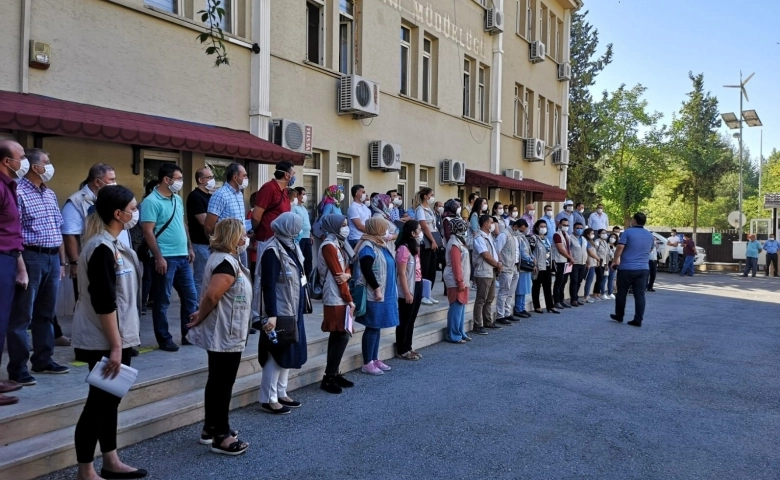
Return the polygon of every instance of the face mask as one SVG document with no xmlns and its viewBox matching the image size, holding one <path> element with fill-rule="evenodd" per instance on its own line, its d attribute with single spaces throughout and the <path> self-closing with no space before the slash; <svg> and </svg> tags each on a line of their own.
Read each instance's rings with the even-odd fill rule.
<svg viewBox="0 0 780 480">
<path fill-rule="evenodd" d="M 244 179 L 240 185 L 239 186 L 239 190 L 243 190 L 247 188 L 249 184 L 249 182 L 248 178 L 244 178 Z"/>
<path fill-rule="evenodd" d="M 502 215 L 504 214 L 504 210 L 503 208 L 499 208 L 498 210 L 497 208 L 497 213 L 498 215 Z"/>
<path fill-rule="evenodd" d="M 241 254 L 246 251 L 250 243 L 250 239 L 249 238 L 245 236 L 244 239 L 244 244 L 242 245 L 238 245 L 236 246 L 237 254 Z"/>
<path fill-rule="evenodd" d="M 578 208 L 578 212 L 581 214 L 584 212 L 584 208 L 580 208 L 579 210 Z"/>
<path fill-rule="evenodd" d="M 529 210 L 528 213 L 532 218 L 535 214 L 535 210 Z"/>
<path fill-rule="evenodd" d="M 482 209 L 483 212 L 487 211 L 487 207 L 488 208 L 486 204 L 483 204 Z"/>
<path fill-rule="evenodd" d="M 610 244 L 615 243 L 616 239 L 615 241 L 615 238 L 610 238 L 609 241 Z"/>
<path fill-rule="evenodd" d="M 340 193 L 335 196 L 336 201 L 340 202 L 343 201 L 344 197 L 344 195 Z"/>
<path fill-rule="evenodd" d="M 573 211 L 573 207 L 571 206 L 566 206 L 565 209 L 567 212 L 571 212 Z"/>
<path fill-rule="evenodd" d="M 135 210 L 132 214 L 132 219 L 128 222 L 123 224 L 124 231 L 125 230 L 129 230 L 133 228 L 138 222 L 139 218 L 139 210 Z"/>
<path fill-rule="evenodd" d="M 545 211 L 545 216 L 551 218 L 552 216 L 552 211 Z"/>
<path fill-rule="evenodd" d="M 363 202 L 367 199 L 367 194 L 365 193 L 364 192 L 361 196 L 361 197 L 360 201 Z"/>
<path fill-rule="evenodd" d="M 539 234 L 542 235 L 546 235 L 547 233 L 547 228 L 540 228 L 539 230 Z"/>
<path fill-rule="evenodd" d="M 182 189 L 183 185 L 183 180 L 177 180 L 179 181 L 174 181 L 174 183 L 169 186 L 169 190 L 170 189 L 172 193 L 176 193 L 180 191 Z"/>
<path fill-rule="evenodd" d="M 296 197 L 294 200 L 293 198 L 292 204 L 293 206 L 297 206 L 298 204 L 298 200 Z"/>
<path fill-rule="evenodd" d="M 399 197 L 395 197 L 392 202 L 393 204 L 394 205 L 399 206 L 403 203 L 402 202 Z"/>
<path fill-rule="evenodd" d="M 512 219 L 513 218 L 517 218 L 518 217 L 518 213 L 517 211 L 513 211 L 511 214 Z"/>
<path fill-rule="evenodd" d="M 28 160 L 25 158 L 20 161 L 20 169 L 15 172 L 18 178 L 21 178 L 25 176 L 28 172 L 30 168 L 30 164 Z"/>
<path fill-rule="evenodd" d="M 603 209 L 599 208 L 598 210 L 597 208 L 597 213 L 599 213 L 599 214 L 603 213 Z"/>
<path fill-rule="evenodd" d="M 561 227 L 560 228 L 561 232 L 566 233 L 568 232 L 569 228 L 568 226 L 563 226 Z"/>
<path fill-rule="evenodd" d="M 461 215 L 461 209 L 462 211 L 461 207 L 458 207 L 456 211 L 456 215 L 459 216 Z"/>
<path fill-rule="evenodd" d="M 288 186 L 293 186 L 295 182 L 296 178 L 296 176 L 294 175 L 292 176 L 291 176 L 289 181 Z"/>
<path fill-rule="evenodd" d="M 364 200 L 363 204 L 367 207 L 370 207 L 370 201 L 368 200 Z"/>
<path fill-rule="evenodd" d="M 582 235 L 584 230 L 582 229 L 576 229 L 575 231 L 576 235 L 580 236 Z"/>
<path fill-rule="evenodd" d="M 385 239 L 387 240 L 391 240 L 392 234 L 390 231 L 391 230 L 388 230 L 385 235 Z"/>
<path fill-rule="evenodd" d="M 305 204 L 307 203 L 307 195 L 302 195 L 302 202 L 300 203 Z"/>
<path fill-rule="evenodd" d="M 444 212 L 444 207 L 438 207 L 437 210 L 438 213 L 441 214 Z"/>
<path fill-rule="evenodd" d="M 592 240 L 596 237 L 593 235 L 589 235 L 588 239 L 589 238 L 591 240 Z"/>
<path fill-rule="evenodd" d="M 215 188 L 216 180 L 212 178 L 205 184 L 205 188 L 210 191 L 213 191 Z"/>
<path fill-rule="evenodd" d="M 775 238 L 774 237 L 770 237 L 769 240 L 775 240 Z"/>
<path fill-rule="evenodd" d="M 44 173 L 40 174 L 39 175 L 44 183 L 49 182 L 52 178 L 55 172 L 55 170 L 53 166 L 49 164 L 50 165 L 45 165 L 44 168 L 45 169 Z"/>
<path fill-rule="evenodd" d="M 415 237 L 418 242 L 419 243 L 423 243 L 424 234 L 421 231 L 419 234 L 415 235 Z"/>
<path fill-rule="evenodd" d="M 348 237 L 349 233 L 350 235 L 350 230 L 348 226 L 344 226 L 346 227 L 341 227 L 339 231 L 339 235 L 344 238 Z"/>
<path fill-rule="evenodd" d="M 608 237 L 608 235 L 606 234 L 601 234 L 600 237 L 602 240 L 606 240 Z"/>
<path fill-rule="evenodd" d="M 496 225 L 495 224 L 491 224 L 490 229 L 490 233 L 493 233 L 495 230 Z"/>
<path fill-rule="evenodd" d="M 435 202 L 435 196 L 431 195 L 428 201 L 429 205 L 433 205 Z"/>
</svg>

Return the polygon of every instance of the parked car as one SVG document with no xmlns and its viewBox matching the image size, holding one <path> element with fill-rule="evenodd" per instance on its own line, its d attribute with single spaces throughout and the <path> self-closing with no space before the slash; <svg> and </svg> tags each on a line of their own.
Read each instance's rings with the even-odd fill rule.
<svg viewBox="0 0 780 480">
<path fill-rule="evenodd" d="M 667 242 L 667 238 L 657 233 L 652 232 L 658 244 L 659 260 L 659 268 L 663 268 L 669 271 L 669 248 L 666 244 Z M 697 253 L 694 261 L 694 265 L 697 266 L 704 264 L 706 259 L 706 252 L 702 247 L 696 246 Z M 676 248 L 678 255 L 678 271 L 681 270 L 684 261 L 682 241 Z"/>
</svg>

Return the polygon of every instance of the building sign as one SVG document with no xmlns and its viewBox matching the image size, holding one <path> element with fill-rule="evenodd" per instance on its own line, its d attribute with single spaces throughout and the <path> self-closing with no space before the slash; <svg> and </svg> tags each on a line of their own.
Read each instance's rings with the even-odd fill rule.
<svg viewBox="0 0 780 480">
<path fill-rule="evenodd" d="M 722 234 L 720 233 L 713 233 L 712 238 L 712 245 L 721 245 L 722 243 Z"/>
<path fill-rule="evenodd" d="M 771 193 L 764 195 L 764 209 L 780 208 L 780 193 Z"/>
<path fill-rule="evenodd" d="M 484 32 L 480 31 L 476 34 L 470 29 L 461 27 L 453 23 L 449 14 L 443 14 L 437 11 L 428 3 L 415 0 L 383 0 L 384 3 L 399 11 L 404 12 L 413 17 L 420 26 L 424 25 L 442 35 L 444 39 L 449 40 L 476 56 L 485 57 Z"/>
<path fill-rule="evenodd" d="M 311 152 L 312 150 L 312 142 L 313 130 L 312 126 L 308 125 L 305 126 L 304 144 L 304 148 L 305 152 Z"/>
</svg>

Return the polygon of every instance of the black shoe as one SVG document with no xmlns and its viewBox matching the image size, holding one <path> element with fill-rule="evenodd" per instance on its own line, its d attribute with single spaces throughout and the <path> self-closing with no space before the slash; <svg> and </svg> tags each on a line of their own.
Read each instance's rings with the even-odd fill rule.
<svg viewBox="0 0 780 480">
<path fill-rule="evenodd" d="M 648 292 L 654 292 L 656 291 L 652 288 L 648 288 L 647 291 Z"/>
<path fill-rule="evenodd" d="M 100 476 L 104 479 L 135 479 L 147 477 L 148 473 L 145 469 L 138 469 L 134 471 L 130 472 L 115 472 L 109 471 L 105 469 L 101 469 Z"/>
<path fill-rule="evenodd" d="M 561 303 L 555 303 L 553 308 L 555 308 L 561 310 L 565 308 Z"/>
<path fill-rule="evenodd" d="M 525 312 L 521 312 L 522 317 L 525 318 L 531 318 L 532 315 L 527 311 L 523 311 Z"/>
<path fill-rule="evenodd" d="M 291 409 L 285 406 L 280 407 L 282 408 L 276 409 L 272 408 L 269 403 L 261 403 L 261 409 L 266 412 L 272 414 L 276 415 L 280 415 L 289 414 L 291 411 Z"/>
<path fill-rule="evenodd" d="M 610 318 L 620 323 L 624 322 L 623 321 L 623 318 L 618 317 L 616 314 L 610 314 Z"/>
<path fill-rule="evenodd" d="M 159 345 L 159 349 L 168 352 L 174 352 L 178 351 L 180 347 L 171 341 L 163 345 Z"/>
<path fill-rule="evenodd" d="M 512 322 L 507 318 L 501 318 L 496 320 L 496 323 L 498 323 L 502 325 L 512 325 Z"/>
<path fill-rule="evenodd" d="M 320 385 L 320 389 L 332 394 L 342 394 L 343 390 L 336 382 L 334 376 L 325 375 Z"/>
<path fill-rule="evenodd" d="M 17 378 L 9 378 L 10 382 L 17 385 L 26 386 L 33 386 L 37 384 L 36 379 L 32 376 L 27 374 Z"/>
<path fill-rule="evenodd" d="M 39 374 L 67 374 L 70 370 L 69 368 L 58 364 L 52 361 L 52 364 L 42 369 L 36 369 L 34 366 L 32 369 L 33 372 Z"/>
<path fill-rule="evenodd" d="M 555 309 L 556 308 L 551 308 L 547 310 L 548 313 L 559 314 L 560 314 L 560 311 Z"/>
<path fill-rule="evenodd" d="M 301 402 L 295 401 L 288 401 L 281 399 L 277 401 L 281 404 L 286 407 L 293 408 L 298 408 L 302 406 Z"/>
<path fill-rule="evenodd" d="M 560 303 L 561 307 L 566 308 L 572 308 L 572 305 L 569 304 L 565 302 L 562 302 Z"/>
<path fill-rule="evenodd" d="M 499 329 L 503 328 L 499 326 L 494 323 L 492 324 L 488 324 L 484 325 L 485 328 L 490 329 Z"/>
<path fill-rule="evenodd" d="M 534 309 L 534 312 L 538 314 L 543 314 L 544 312 L 543 310 L 539 309 Z M 552 309 L 548 309 L 549 312 Z"/>
<path fill-rule="evenodd" d="M 141 353 L 135 348 L 131 348 L 131 349 L 130 353 L 131 357 L 136 357 Z"/>
<path fill-rule="evenodd" d="M 626 324 L 629 325 L 637 327 L 641 327 L 641 321 L 633 320 L 630 321 Z"/>
<path fill-rule="evenodd" d="M 488 333 L 484 327 L 474 327 L 472 331 L 472 333 L 473 333 L 477 335 L 488 335 Z"/>
<path fill-rule="evenodd" d="M 182 346 L 188 346 L 193 344 L 185 337 L 187 336 L 183 336 L 182 339 Z"/>
<path fill-rule="evenodd" d="M 570 307 L 578 307 L 582 305 L 582 304 L 577 301 L 572 301 L 570 305 L 572 306 Z"/>
<path fill-rule="evenodd" d="M 351 381 L 345 378 L 342 374 L 339 374 L 333 377 L 336 384 L 340 387 L 345 388 L 350 388 L 354 387 L 354 383 Z"/>
</svg>

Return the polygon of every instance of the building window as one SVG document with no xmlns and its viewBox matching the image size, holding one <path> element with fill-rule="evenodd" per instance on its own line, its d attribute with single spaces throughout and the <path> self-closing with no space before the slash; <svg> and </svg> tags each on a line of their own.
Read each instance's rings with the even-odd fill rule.
<svg viewBox="0 0 780 480">
<path fill-rule="evenodd" d="M 433 72 L 432 59 L 432 41 L 425 37 L 423 41 L 422 79 L 423 83 L 422 88 L 422 101 L 429 103 L 431 103 L 432 89 L 432 76 Z"/>
<path fill-rule="evenodd" d="M 469 59 L 464 59 L 463 86 L 463 115 L 467 117 L 471 117 L 470 91 L 471 87 L 471 63 Z"/>
<path fill-rule="evenodd" d="M 538 97 L 537 105 L 538 123 L 539 127 L 538 132 L 538 138 L 546 141 L 546 130 L 547 132 L 546 124 L 547 118 L 546 114 L 547 110 L 547 103 L 543 96 Z"/>
<path fill-rule="evenodd" d="M 145 4 L 170 13 L 176 14 L 180 14 L 179 0 L 144 0 Z"/>
<path fill-rule="evenodd" d="M 480 66 L 478 70 L 478 82 L 476 102 L 476 107 L 477 119 L 482 122 L 486 122 L 487 114 L 487 106 L 486 89 L 485 85 L 486 81 L 486 67 Z"/>
<path fill-rule="evenodd" d="M 158 180 L 159 174 L 159 168 L 166 163 L 173 163 L 181 165 L 181 155 L 177 152 L 169 152 L 150 150 L 142 150 L 143 166 L 143 177 L 144 187 L 149 181 Z"/>
<path fill-rule="evenodd" d="M 324 13 L 325 9 L 323 0 L 307 0 L 307 61 L 324 66 L 324 30 L 325 26 L 324 19 Z"/>
<path fill-rule="evenodd" d="M 322 152 L 317 151 L 313 151 L 311 157 L 304 158 L 303 171 L 303 187 L 307 194 L 307 201 L 305 205 L 310 217 L 310 222 L 314 222 L 317 212 L 317 206 L 322 192 L 320 191 L 321 185 L 321 164 Z"/>
<path fill-rule="evenodd" d="M 339 41 L 339 71 L 343 74 L 351 74 L 353 71 L 354 60 L 353 53 L 353 36 L 354 28 L 353 5 L 352 0 L 340 0 L 339 6 L 340 10 Z"/>
<path fill-rule="evenodd" d="M 563 22 L 559 19 L 557 20 L 556 43 L 556 61 L 561 62 L 567 61 L 563 57 L 563 49 L 564 45 L 563 40 L 564 31 Z"/>
<path fill-rule="evenodd" d="M 407 203 L 407 198 L 406 194 L 408 189 L 407 190 L 408 174 L 408 165 L 402 165 L 398 173 L 397 193 L 402 197 L 403 203 L 400 208 L 405 208 L 405 205 L 412 203 Z"/>
<path fill-rule="evenodd" d="M 554 114 L 554 136 L 553 141 L 555 145 L 562 145 L 561 134 L 561 114 L 560 107 L 555 107 Z"/>
<path fill-rule="evenodd" d="M 529 41 L 533 41 L 533 37 L 534 15 L 533 16 L 535 6 L 531 0 L 525 0 L 526 4 L 526 15 L 525 19 L 526 31 L 526 39 Z"/>
<path fill-rule="evenodd" d="M 540 35 L 539 39 L 547 46 L 549 46 L 548 27 L 548 9 L 543 3 L 541 6 L 541 13 L 539 16 L 539 31 Z"/>
<path fill-rule="evenodd" d="M 411 75 L 411 29 L 402 26 L 400 34 L 401 50 L 400 49 L 401 59 L 400 71 L 401 75 L 400 84 L 401 85 L 400 92 L 405 95 L 410 95 L 410 87 L 411 83 L 410 79 Z"/>
<path fill-rule="evenodd" d="M 518 136 L 520 132 L 519 130 L 521 126 L 521 105 L 520 90 L 521 90 L 519 85 L 515 85 L 514 90 L 513 115 L 513 135 Z"/>
<path fill-rule="evenodd" d="M 342 213 L 346 215 L 351 199 L 352 173 L 353 171 L 353 158 L 351 157 L 338 155 L 337 160 L 337 179 L 336 184 L 344 191 L 344 196 L 340 206 Z"/>
<path fill-rule="evenodd" d="M 426 187 L 428 186 L 429 176 L 429 169 L 426 167 L 420 167 L 419 174 L 419 184 L 421 188 Z"/>
<path fill-rule="evenodd" d="M 224 10 L 224 15 L 220 20 L 219 18 L 216 25 L 220 28 L 226 33 L 230 33 L 234 32 L 233 24 L 233 20 L 234 4 L 235 0 L 220 0 L 220 5 L 218 6 Z"/>
<path fill-rule="evenodd" d="M 533 92 L 526 87 L 524 97 L 524 105 L 523 103 L 524 113 L 523 126 L 524 138 L 533 138 L 534 134 L 533 124 L 535 117 L 532 108 L 533 108 L 531 104 L 533 100 Z"/>
</svg>

